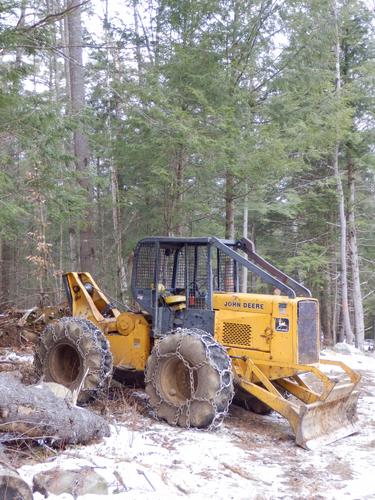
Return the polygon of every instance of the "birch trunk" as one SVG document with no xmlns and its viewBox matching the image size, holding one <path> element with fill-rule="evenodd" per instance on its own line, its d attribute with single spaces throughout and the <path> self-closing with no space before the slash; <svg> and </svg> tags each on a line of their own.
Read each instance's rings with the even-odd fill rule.
<svg viewBox="0 0 375 500">
<path fill-rule="evenodd" d="M 48 297 L 48 293 L 45 288 L 47 284 L 48 272 L 48 247 L 46 239 L 46 219 L 47 217 L 45 204 L 43 199 L 41 197 L 38 199 L 39 225 L 39 230 L 37 234 L 37 251 L 39 254 L 39 267 L 37 275 L 37 279 L 39 286 L 39 305 L 41 309 L 46 305 L 46 301 Z"/>
<path fill-rule="evenodd" d="M 248 192 L 247 194 L 248 187 L 246 182 L 245 187 L 246 193 L 244 198 L 243 213 L 243 237 L 246 238 L 248 237 Z M 241 290 L 244 294 L 245 293 L 247 292 L 248 270 L 245 266 L 242 266 L 242 277 Z"/>
<path fill-rule="evenodd" d="M 142 58 L 140 41 L 139 30 L 138 13 L 137 4 L 137 0 L 132 0 L 133 12 L 134 25 L 136 41 L 136 48 L 135 46 L 136 52 L 137 69 L 138 73 L 138 83 L 142 83 Z"/>
<path fill-rule="evenodd" d="M 186 162 L 186 156 L 184 147 L 181 144 L 177 149 L 175 156 L 174 176 L 175 180 L 174 193 L 174 210 L 175 228 L 175 232 L 176 236 L 183 236 L 183 214 L 182 210 L 183 196 L 183 184 L 184 170 Z"/>
<path fill-rule="evenodd" d="M 349 212 L 348 216 L 349 228 L 349 247 L 350 251 L 353 285 L 353 303 L 354 313 L 356 346 L 362 350 L 364 342 L 364 333 L 365 329 L 364 324 L 364 315 L 361 288 L 359 266 L 359 258 L 356 232 L 355 213 L 355 177 L 353 163 L 349 160 L 348 167 L 349 197 Z"/>
<path fill-rule="evenodd" d="M 233 240 L 235 235 L 234 218 L 234 176 L 227 170 L 226 177 L 225 207 L 225 238 Z M 233 268 L 232 263 L 230 259 L 225 259 L 224 270 L 224 281 L 225 291 L 234 291 L 234 285 L 235 287 L 233 272 Z"/>
<path fill-rule="evenodd" d="M 234 239 L 235 235 L 234 214 L 234 176 L 228 170 L 226 173 L 226 181 L 225 204 L 225 239 Z"/>
<path fill-rule="evenodd" d="M 340 142 L 338 138 L 334 150 L 333 165 L 333 169 L 337 187 L 339 210 L 340 236 L 340 251 L 341 273 L 341 294 L 342 316 L 344 335 L 348 344 L 352 344 L 354 338 L 350 320 L 348 297 L 348 283 L 347 260 L 347 226 L 345 210 L 345 199 L 339 165 Z M 340 43 L 338 27 L 337 8 L 336 2 L 334 2 L 335 26 L 336 41 L 335 46 L 336 72 L 336 86 L 335 90 L 336 98 L 339 99 L 341 94 L 341 80 L 340 57 Z"/>
</svg>

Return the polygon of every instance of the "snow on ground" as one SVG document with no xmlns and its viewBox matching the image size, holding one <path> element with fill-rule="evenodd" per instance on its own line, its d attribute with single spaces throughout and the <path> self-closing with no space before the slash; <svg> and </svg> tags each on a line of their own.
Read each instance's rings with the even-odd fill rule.
<svg viewBox="0 0 375 500">
<path fill-rule="evenodd" d="M 212 432 L 174 428 L 141 415 L 134 409 L 129 411 L 122 421 L 111 426 L 111 436 L 96 444 L 70 448 L 42 464 L 26 465 L 19 469 L 20 474 L 31 486 L 33 474 L 58 466 L 67 469 L 75 469 L 85 465 L 92 467 L 105 478 L 110 486 L 110 497 L 116 499 L 170 499 L 183 496 L 193 499 L 212 497 L 216 499 L 370 499 L 375 497 L 375 357 L 373 353 L 365 355 L 357 351 L 347 355 L 325 350 L 321 355 L 326 359 L 342 360 L 362 374 L 361 391 L 358 407 L 360 433 L 346 438 L 314 451 L 307 451 L 295 445 L 292 433 L 286 420 L 276 414 L 261 416 L 233 406 L 229 415 L 219 430 Z M 99 495 L 86 495 L 78 498 L 89 500 L 105 498 Z M 73 498 L 66 494 L 55 497 L 61 500 Z M 41 500 L 43 496 L 36 492 L 34 500 Z"/>
<path fill-rule="evenodd" d="M 16 352 L 13 350 L 9 348 L 0 348 L 0 363 L 8 363 L 6 362 L 15 363 L 32 363 L 34 357 L 33 354 L 30 354 L 22 352 Z"/>
</svg>

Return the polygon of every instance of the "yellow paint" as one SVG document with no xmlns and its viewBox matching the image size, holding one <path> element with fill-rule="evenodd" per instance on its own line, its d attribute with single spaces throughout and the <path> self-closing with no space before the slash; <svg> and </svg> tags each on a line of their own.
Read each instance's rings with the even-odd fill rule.
<svg viewBox="0 0 375 500">
<path fill-rule="evenodd" d="M 186 309 L 186 296 L 184 295 L 161 295 L 164 301 L 167 305 L 169 307 L 173 310 L 175 311 L 182 310 Z"/>
<path fill-rule="evenodd" d="M 135 326 L 136 315 L 131 313 L 121 313 L 117 318 L 117 325 L 118 333 L 119 333 L 126 336 L 130 334 L 134 330 Z"/>
<path fill-rule="evenodd" d="M 133 330 L 126 335 L 116 334 L 108 334 L 107 338 L 110 343 L 114 366 L 118 368 L 131 369 L 139 371 L 144 371 L 148 357 L 150 353 L 150 327 L 148 323 L 141 314 L 125 313 L 123 314 L 135 316 L 132 318 L 134 326 Z"/>
<path fill-rule="evenodd" d="M 272 299 L 276 299 L 281 298 L 270 295 L 266 295 L 242 293 L 213 293 L 213 309 L 218 310 L 231 310 L 241 312 L 258 312 L 266 314 L 270 314 L 272 311 L 272 306 L 273 304 Z"/>
<path fill-rule="evenodd" d="M 269 330 L 271 321 L 271 315 L 259 313 L 243 312 L 232 310 L 220 310 L 215 312 L 215 339 L 221 344 L 232 347 L 244 348 L 269 352 L 271 345 L 267 338 L 266 334 Z"/>
<path fill-rule="evenodd" d="M 80 273 L 72 272 L 66 274 L 69 286 L 72 296 L 72 316 L 84 317 L 93 322 L 97 327 L 103 331 L 110 343 L 114 366 L 119 368 L 124 367 L 128 369 L 143 371 L 146 365 L 147 359 L 150 353 L 150 325 L 141 313 L 126 312 L 122 313 L 116 308 L 111 308 L 115 317 L 106 317 L 102 314 L 110 302 L 100 289 L 89 273 Z M 92 297 L 85 288 L 84 283 L 90 283 L 95 288 Z"/>
<path fill-rule="evenodd" d="M 298 364 L 297 306 L 299 299 L 290 299 L 284 296 L 235 293 L 214 293 L 213 298 L 213 307 L 215 311 L 215 325 L 214 336 L 217 341 L 227 347 L 237 369 L 241 370 L 242 362 L 234 358 L 240 357 L 250 358 L 270 381 L 294 375 L 298 372 L 290 366 Z M 111 308 L 115 317 L 107 318 L 102 313 L 110 303 L 89 273 L 68 273 L 67 277 L 73 300 L 73 315 L 87 318 L 100 328 L 110 340 L 113 353 L 115 366 L 121 364 L 143 370 L 150 350 L 150 342 L 149 338 L 150 326 L 145 318 L 141 314 L 129 313 L 122 313 L 116 308 Z M 275 328 L 276 317 L 289 319 L 289 332 L 278 332 Z M 170 307 L 176 307 L 180 304 L 185 307 L 185 296 L 172 296 L 165 297 L 166 302 L 170 302 Z M 83 283 L 92 283 L 94 290 L 91 297 Z M 256 381 L 257 377 L 254 373 L 251 380 Z"/>
<path fill-rule="evenodd" d="M 298 364 L 298 348 L 297 309 L 300 298 L 293 299 L 283 296 L 252 294 L 241 294 L 215 293 L 213 297 L 213 304 L 215 311 L 215 337 L 218 342 L 230 348 L 234 356 L 243 355 L 236 351 L 247 349 L 247 353 L 255 363 L 259 360 L 277 360 L 284 364 Z M 263 371 L 272 379 L 278 378 L 292 371 L 279 367 L 271 369 L 262 367 Z M 276 318 L 289 321 L 289 329 L 285 332 L 276 331 Z M 245 325 L 252 329 L 248 346 L 242 341 L 246 338 Z M 236 325 L 232 327 L 233 334 L 229 335 L 230 326 L 227 324 Z M 235 341 L 237 336 L 242 342 Z"/>
<path fill-rule="evenodd" d="M 186 296 L 184 295 L 169 295 L 167 296 L 163 296 L 163 298 L 166 304 L 170 305 L 182 303 L 186 303 Z"/>
<path fill-rule="evenodd" d="M 350 420 L 343 410 L 342 417 L 344 424 L 340 421 L 330 421 L 327 416 L 330 412 L 337 417 L 336 409 L 345 404 L 360 380 L 360 375 L 341 362 L 325 360 L 320 364 L 338 366 L 346 373 L 350 381 L 338 385 L 319 369 L 319 365 L 306 365 L 276 366 L 276 362 L 265 361 L 261 362 L 256 362 L 249 357 L 244 356 L 240 359 L 234 358 L 232 364 L 236 383 L 251 394 L 285 417 L 289 422 L 296 436 L 297 443 L 306 448 L 308 442 L 319 438 L 327 433 L 327 423 L 333 431 L 338 429 L 339 433 L 337 439 L 347 434 L 340 434 L 341 423 L 344 429 Z M 264 372 L 264 368 L 284 368 L 292 370 L 295 374 L 287 378 L 280 378 L 275 386 Z M 310 373 L 321 383 L 321 390 L 315 393 L 297 374 Z M 299 401 L 298 403 L 287 399 L 278 391 L 279 386 L 296 397 Z M 348 425 L 349 433 L 353 433 Z"/>
<path fill-rule="evenodd" d="M 90 273 L 83 273 L 71 272 L 66 274 L 70 290 L 72 295 L 72 316 L 84 317 L 88 319 L 98 326 L 105 319 L 102 313 L 107 305 L 108 307 L 110 303 L 93 279 Z M 92 284 L 94 292 L 91 297 L 83 284 Z M 116 308 L 111 308 L 116 318 L 121 312 Z"/>
<path fill-rule="evenodd" d="M 319 363 L 307 365 L 299 364 L 298 355 L 298 303 L 302 298 L 291 299 L 285 296 L 233 293 L 214 293 L 213 298 L 213 308 L 215 312 L 214 338 L 225 347 L 232 360 L 232 366 L 235 382 L 249 393 L 253 395 L 287 418 L 297 435 L 302 435 L 298 444 L 304 443 L 301 427 L 300 407 L 285 398 L 279 390 L 281 387 L 299 399 L 304 406 L 323 404 L 325 409 L 330 402 L 330 394 L 338 389 L 345 392 L 345 397 L 352 392 L 360 377 L 343 363 L 325 361 L 321 363 L 338 365 L 350 377 L 350 383 L 335 388 L 335 383 L 319 369 Z M 114 367 L 140 371 L 144 371 L 151 347 L 151 325 L 141 313 L 126 312 L 122 313 L 116 308 L 111 308 L 114 317 L 108 317 L 107 310 L 111 304 L 88 273 L 67 273 L 67 277 L 72 296 L 72 315 L 88 318 L 103 331 L 110 343 Z M 186 296 L 165 295 L 164 299 L 167 307 L 176 310 L 186 308 Z M 311 373 L 320 381 L 322 389 L 319 393 L 315 392 L 303 381 L 299 375 L 307 372 Z M 83 283 L 90 283 L 94 289 L 90 295 Z M 315 332 L 315 340 L 319 345 L 319 332 Z M 277 331 L 276 323 L 285 331 Z"/>
</svg>

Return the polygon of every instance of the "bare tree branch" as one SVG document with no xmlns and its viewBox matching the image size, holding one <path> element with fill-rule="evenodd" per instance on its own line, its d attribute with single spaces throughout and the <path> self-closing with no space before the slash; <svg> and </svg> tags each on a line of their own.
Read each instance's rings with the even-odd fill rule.
<svg viewBox="0 0 375 500">
<path fill-rule="evenodd" d="M 90 0 L 83 0 L 80 4 L 72 5 L 60 12 L 52 14 L 49 14 L 43 18 L 31 25 L 27 25 L 21 28 L 23 29 L 18 28 L 19 31 L 30 31 L 61 20 L 65 16 L 70 14 L 81 7 L 89 3 Z"/>
</svg>

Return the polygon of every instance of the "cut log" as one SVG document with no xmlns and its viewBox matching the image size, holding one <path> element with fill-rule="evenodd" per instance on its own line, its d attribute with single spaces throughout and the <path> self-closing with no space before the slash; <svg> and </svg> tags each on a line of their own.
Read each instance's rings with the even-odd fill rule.
<svg viewBox="0 0 375 500">
<path fill-rule="evenodd" d="M 93 467 L 84 466 L 74 470 L 66 470 L 58 467 L 45 471 L 40 472 L 33 477 L 33 491 L 38 492 L 45 496 L 54 495 L 58 496 L 64 494 L 68 494 L 75 498 L 90 494 L 101 495 L 108 495 L 108 485 L 105 479 L 95 471 Z"/>
<path fill-rule="evenodd" d="M 4 433 L 2 439 L 6 441 L 17 439 L 21 440 L 30 439 L 45 439 L 53 443 L 86 443 L 95 439 L 99 439 L 110 434 L 109 425 L 103 418 L 86 409 L 75 406 L 72 402 L 72 396 L 70 391 L 61 386 L 62 390 L 61 394 L 56 395 L 56 388 L 48 384 L 39 384 L 31 386 L 25 386 L 11 373 L 0 373 L 0 432 L 7 433 L 5 437 Z"/>
<path fill-rule="evenodd" d="M 32 500 L 33 496 L 32 492 L 30 488 L 25 481 L 21 478 L 16 470 L 4 462 L 0 460 L 0 500 Z"/>
</svg>

